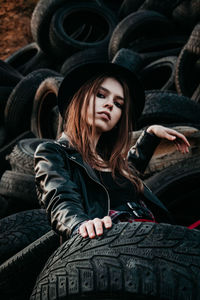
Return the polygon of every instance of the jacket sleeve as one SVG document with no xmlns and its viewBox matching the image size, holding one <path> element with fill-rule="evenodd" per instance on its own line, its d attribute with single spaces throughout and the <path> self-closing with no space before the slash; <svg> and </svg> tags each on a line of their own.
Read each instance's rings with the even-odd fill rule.
<svg viewBox="0 0 200 300">
<path fill-rule="evenodd" d="M 78 186 L 72 179 L 69 160 L 59 145 L 53 142 L 46 142 L 39 145 L 36 150 L 34 155 L 35 167 L 35 179 L 41 205 L 46 208 L 48 217 L 54 230 L 61 235 L 69 237 L 74 228 L 79 224 L 89 219 L 88 215 L 84 211 L 83 204 L 83 200 Z"/>
<path fill-rule="evenodd" d="M 130 150 L 128 156 L 128 160 L 139 172 L 143 173 L 145 170 L 156 148 L 160 142 L 161 139 L 154 135 L 155 134 L 148 133 L 145 129 L 141 134 L 136 143 Z"/>
</svg>

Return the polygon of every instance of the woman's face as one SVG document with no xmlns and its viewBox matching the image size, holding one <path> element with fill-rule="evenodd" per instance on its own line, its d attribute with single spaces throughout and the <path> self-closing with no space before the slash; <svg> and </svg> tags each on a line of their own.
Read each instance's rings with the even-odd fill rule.
<svg viewBox="0 0 200 300">
<path fill-rule="evenodd" d="M 98 90 L 98 91 L 96 96 L 94 100 L 94 95 L 91 96 L 87 112 L 87 121 L 89 125 L 93 125 L 93 101 L 95 101 L 95 119 L 94 123 L 96 127 L 96 132 L 100 134 L 109 131 L 114 128 L 120 119 L 122 114 L 122 110 L 124 105 L 124 94 L 123 89 L 120 83 L 114 78 L 108 77 L 102 83 Z"/>
</svg>

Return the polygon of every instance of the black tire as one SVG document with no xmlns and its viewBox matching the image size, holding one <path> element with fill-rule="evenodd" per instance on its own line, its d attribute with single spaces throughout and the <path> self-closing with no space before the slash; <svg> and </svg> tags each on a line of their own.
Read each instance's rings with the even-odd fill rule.
<svg viewBox="0 0 200 300">
<path fill-rule="evenodd" d="M 129 43 L 129 48 L 130 48 L 134 51 L 138 52 L 141 54 L 149 53 L 157 51 L 158 52 L 165 51 L 169 51 L 172 49 L 183 48 L 188 39 L 188 36 L 184 35 L 176 34 L 178 35 L 173 35 L 161 37 L 153 37 L 147 38 L 146 36 L 145 40 L 140 39 L 134 40 L 133 41 Z"/>
<path fill-rule="evenodd" d="M 26 174 L 12 171 L 8 170 L 6 170 L 3 174 L 1 178 L 0 185 L 0 195 L 16 199 L 19 203 L 19 207 L 22 207 L 21 211 L 22 210 L 39 208 L 39 204 L 36 192 L 35 179 L 33 175 Z"/>
<path fill-rule="evenodd" d="M 147 166 L 143 175 L 143 179 L 146 179 L 155 174 L 170 166 L 175 164 L 181 161 L 189 158 L 194 157 L 200 156 L 200 132 L 197 128 L 189 126 L 168 126 L 185 135 L 190 143 L 190 149 L 189 153 L 185 154 L 180 153 L 176 148 L 175 144 L 163 138 L 155 150 L 153 155 Z M 132 132 L 132 145 L 134 145 L 139 137 L 143 130 L 142 130 Z"/>
<path fill-rule="evenodd" d="M 31 21 L 31 29 L 32 35 L 34 40 L 44 52 L 50 55 L 54 55 L 53 54 L 51 50 L 51 45 L 49 39 L 49 32 L 50 24 L 52 17 L 57 10 L 59 8 L 65 4 L 66 4 L 66 0 L 39 0 L 36 5 L 32 14 Z"/>
<path fill-rule="evenodd" d="M 142 59 L 142 66 L 144 67 L 150 63 L 158 59 L 169 56 L 178 56 L 180 53 L 182 49 L 182 47 L 178 47 L 178 48 L 171 49 L 158 51 L 154 51 L 145 53 L 140 53 L 140 55 Z"/>
<path fill-rule="evenodd" d="M 114 224 L 110 230 L 106 230 L 103 236 L 94 239 L 82 238 L 78 235 L 66 242 L 54 252 L 47 262 L 44 268 L 38 278 L 30 299 L 49 299 L 95 299 L 148 299 L 185 300 L 189 298 L 193 300 L 198 300 L 200 295 L 198 283 L 198 279 L 200 268 L 200 232 L 197 230 L 191 230 L 182 226 L 175 226 L 167 224 L 144 223 L 136 222 L 134 223 L 124 223 Z"/>
<path fill-rule="evenodd" d="M 137 74 L 142 70 L 142 66 L 143 62 L 140 56 L 137 52 L 135 52 L 130 49 L 125 48 L 121 48 L 116 54 L 113 59 L 114 62 L 117 63 L 119 62 L 120 65 L 120 61 L 124 59 L 129 66 L 129 67 L 132 71 L 133 72 Z M 142 85 L 143 87 L 143 84 Z"/>
<path fill-rule="evenodd" d="M 55 55 L 63 57 L 65 59 L 74 53 L 81 50 L 92 48 L 107 47 L 111 35 L 117 23 L 115 16 L 111 11 L 104 7 L 102 8 L 95 3 L 90 1 L 86 2 L 80 2 L 74 3 L 70 2 L 56 11 L 52 19 L 50 27 L 50 39 L 53 50 L 54 48 Z"/>
<path fill-rule="evenodd" d="M 50 132 L 52 132 L 52 136 L 56 138 L 53 139 L 57 139 L 60 138 L 61 135 L 63 131 L 63 118 L 61 117 L 57 104 L 51 111 L 51 116 L 52 124 L 50 124 Z"/>
<path fill-rule="evenodd" d="M 115 28 L 110 39 L 109 46 L 109 58 L 111 61 L 117 51 L 121 48 L 130 48 L 129 45 L 131 43 L 135 40 L 152 36 L 154 37 L 168 36 L 172 33 L 173 27 L 172 23 L 168 19 L 162 15 L 156 12 L 152 11 L 145 11 L 141 11 L 135 12 L 129 15 L 120 22 L 118 24 Z"/>
<path fill-rule="evenodd" d="M 14 87 L 23 77 L 23 75 L 19 73 L 16 69 L 12 67 L 7 63 L 4 61 L 0 60 L 0 86 Z"/>
<path fill-rule="evenodd" d="M 144 89 L 146 90 L 150 90 L 159 89 L 164 91 L 167 90 L 176 90 L 175 87 L 175 74 L 177 58 L 176 56 L 172 56 L 168 57 L 165 57 L 155 61 L 145 67 L 140 73 L 140 77 L 142 81 Z"/>
<path fill-rule="evenodd" d="M 7 200 L 2 196 L 0 196 L 0 219 L 4 218 L 5 217 L 7 212 L 8 204 Z"/>
<path fill-rule="evenodd" d="M 33 138 L 30 138 L 26 139 L 21 139 L 14 147 L 12 151 L 9 155 L 6 156 L 7 161 L 8 160 L 11 167 L 12 171 L 24 173 L 24 174 L 35 175 L 34 168 L 34 154 L 36 149 L 39 144 L 50 140 L 48 139 Z"/>
<path fill-rule="evenodd" d="M 177 223 L 183 225 L 188 226 L 195 222 L 199 220 L 199 204 L 197 200 L 199 197 L 200 187 L 199 189 L 200 171 L 200 156 L 196 156 L 181 161 L 174 165 L 169 167 L 145 180 L 145 181 L 148 186 L 159 198 L 165 205 L 169 210 Z"/>
<path fill-rule="evenodd" d="M 178 5 L 184 1 L 185 0 L 167 0 L 163 1 L 157 0 L 147 0 L 149 1 L 144 1 L 144 2 L 140 7 L 140 9 L 157 11 L 158 12 L 166 16 L 171 17 L 173 11 Z"/>
<path fill-rule="evenodd" d="M 64 61 L 64 62 L 61 68 L 60 73 L 64 75 L 68 73 L 75 67 L 82 64 L 96 62 L 108 62 L 108 56 L 107 49 L 106 47 L 104 48 L 91 48 L 80 51 L 72 55 Z"/>
<path fill-rule="evenodd" d="M 146 99 L 144 109 L 140 118 L 138 122 L 138 128 L 142 128 L 146 126 L 158 123 L 161 124 L 172 124 L 187 125 L 196 127 L 196 126 L 200 127 L 200 106 L 192 101 L 190 98 L 182 96 L 172 92 L 163 92 L 159 91 L 145 91 Z"/>
<path fill-rule="evenodd" d="M 191 99 L 195 101 L 196 102 L 200 103 L 200 84 L 199 84 L 193 93 L 191 97 Z"/>
<path fill-rule="evenodd" d="M 13 87 L 8 87 L 0 86 L 0 124 L 4 124 L 4 112 L 7 101 L 13 89 Z"/>
<path fill-rule="evenodd" d="M 43 209 L 35 209 L 33 210 L 29 210 L 17 213 L 9 216 L 0 220 L 0 264 L 1 264 L 21 250 L 46 233 L 52 229 L 47 219 L 46 211 Z"/>
<path fill-rule="evenodd" d="M 189 0 L 184 0 L 173 10 L 172 19 L 180 28 L 186 32 L 190 33 L 191 31 L 194 27 L 200 20 L 200 4 L 199 0 L 193 0 L 187 1 Z"/>
<path fill-rule="evenodd" d="M 55 136 L 55 134 L 53 126 L 52 127 L 53 121 L 53 116 L 52 112 L 53 108 L 57 105 L 57 97 L 59 88 L 63 79 L 62 75 L 58 77 L 50 77 L 43 81 L 38 88 L 34 98 L 31 119 L 31 129 L 34 134 L 39 138 L 43 138 L 56 139 L 57 135 L 57 132 Z M 59 127 L 59 123 L 57 123 L 57 128 Z"/>
<path fill-rule="evenodd" d="M 31 72 L 35 70 L 43 68 L 56 69 L 56 65 L 55 67 L 53 60 L 52 62 L 52 58 L 48 57 L 44 52 L 42 52 L 36 42 L 32 42 L 32 43 L 26 45 L 26 46 L 22 47 L 18 50 L 10 55 L 5 61 L 20 72 L 21 74 L 26 75 Z"/>
<path fill-rule="evenodd" d="M 177 90 L 179 94 L 191 97 L 194 93 L 199 84 L 200 80 L 199 81 L 200 75 L 200 71 L 198 67 L 200 58 L 200 23 L 195 26 L 195 27 L 192 32 L 188 41 L 178 57 L 177 65 L 176 70 L 176 76 L 175 81 Z"/>
<path fill-rule="evenodd" d="M 200 55 L 198 56 L 194 53 L 189 52 L 185 47 L 184 47 L 178 57 L 176 68 L 175 80 L 176 88 L 177 92 L 181 95 L 189 97 L 193 97 L 192 96 L 199 83 L 199 72 L 197 68 L 195 68 L 197 62 L 200 57 Z"/>
<path fill-rule="evenodd" d="M 116 0 L 118 1 L 114 0 L 95 0 L 97 4 L 101 6 L 104 5 L 108 8 L 113 11 L 117 14 L 118 14 L 119 9 L 122 4 L 125 1 L 123 0 Z"/>
<path fill-rule="evenodd" d="M 1 300 L 25 300 L 29 299 L 30 295 L 35 283 L 36 279 L 48 258 L 59 246 L 59 236 L 55 232 L 51 230 L 41 237 L 32 243 L 12 257 L 0 266 L 0 288 Z"/>
<path fill-rule="evenodd" d="M 10 95 L 5 108 L 5 126 L 10 138 L 14 137 L 25 131 L 30 130 L 31 122 L 31 116 L 33 101 L 34 97 L 39 86 L 46 78 L 60 75 L 56 72 L 49 69 L 38 69 L 38 70 L 31 72 L 18 83 Z"/>
<path fill-rule="evenodd" d="M 124 19 L 125 17 L 134 12 L 138 10 L 141 5 L 142 5 L 145 0 L 124 0 L 121 5 L 119 9 L 119 14 L 118 12 L 120 20 Z"/>
<path fill-rule="evenodd" d="M 0 148 L 3 147 L 4 144 L 6 139 L 6 133 L 5 126 L 4 125 L 0 125 Z"/>
<path fill-rule="evenodd" d="M 7 144 L 7 139 L 3 147 L 0 148 L 0 167 L 1 165 L 0 172 L 0 178 L 1 176 L 5 170 L 10 169 L 10 166 L 7 160 L 6 161 L 6 156 L 10 154 L 13 148 L 18 141 L 22 139 L 29 138 L 33 138 L 35 137 L 33 133 L 29 131 L 27 131 L 18 136 L 14 139 L 8 143 Z"/>
</svg>

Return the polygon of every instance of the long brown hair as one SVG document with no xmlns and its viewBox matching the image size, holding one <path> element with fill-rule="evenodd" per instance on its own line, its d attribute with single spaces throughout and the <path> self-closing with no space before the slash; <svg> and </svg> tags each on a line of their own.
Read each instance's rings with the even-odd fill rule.
<svg viewBox="0 0 200 300">
<path fill-rule="evenodd" d="M 130 132 L 133 130 L 132 125 L 133 123 L 131 119 L 132 114 L 131 110 L 129 89 L 125 81 L 118 76 L 111 74 L 102 74 L 102 75 L 92 79 L 85 83 L 77 92 L 74 96 L 65 114 L 65 118 L 64 131 L 68 138 L 70 143 L 82 156 L 84 161 L 85 161 L 93 168 L 111 168 L 113 178 L 115 178 L 117 172 L 121 175 L 129 179 L 135 185 L 137 192 L 142 191 L 143 187 L 142 182 L 138 176 L 136 170 L 131 166 L 129 166 L 127 158 L 128 152 L 131 146 L 131 139 Z M 109 77 L 111 77 L 117 80 L 122 86 L 124 93 L 125 102 L 122 111 L 121 117 L 115 128 L 108 132 L 102 133 L 95 150 L 91 148 L 92 143 L 91 142 L 95 134 L 95 126 L 91 126 L 86 122 L 87 114 L 87 110 L 91 96 L 95 97 L 102 82 Z M 93 125 L 95 118 L 95 102 L 94 100 L 93 109 Z M 100 156 L 103 160 L 99 159 Z"/>
</svg>

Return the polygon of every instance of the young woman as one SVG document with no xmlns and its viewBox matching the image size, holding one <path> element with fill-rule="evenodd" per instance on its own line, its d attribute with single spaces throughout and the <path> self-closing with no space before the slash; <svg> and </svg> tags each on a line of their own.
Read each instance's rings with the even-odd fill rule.
<svg viewBox="0 0 200 300">
<path fill-rule="evenodd" d="M 103 234 L 104 228 L 110 228 L 113 222 L 125 221 L 130 222 L 140 221 L 159 222 L 171 222 L 168 211 L 155 195 L 145 186 L 139 176 L 139 172 L 143 172 L 152 156 L 155 149 L 162 138 L 167 139 L 175 143 L 179 151 L 187 154 L 190 145 L 185 136 L 172 129 L 163 126 L 155 125 L 149 126 L 142 134 L 135 145 L 131 149 L 131 131 L 135 129 L 136 124 L 144 106 L 145 96 L 140 83 L 136 77 L 126 66 L 114 62 L 103 64 L 93 63 L 80 66 L 71 71 L 64 79 L 59 90 L 58 101 L 59 110 L 65 121 L 63 134 L 58 141 L 46 142 L 39 145 L 35 153 L 35 166 L 36 182 L 40 196 L 41 203 L 46 209 L 53 229 L 66 238 L 75 233 L 79 233 L 83 237 L 93 238 Z"/>
</svg>

